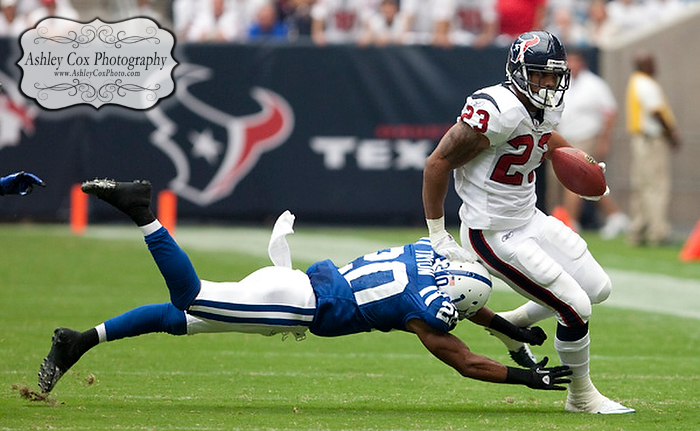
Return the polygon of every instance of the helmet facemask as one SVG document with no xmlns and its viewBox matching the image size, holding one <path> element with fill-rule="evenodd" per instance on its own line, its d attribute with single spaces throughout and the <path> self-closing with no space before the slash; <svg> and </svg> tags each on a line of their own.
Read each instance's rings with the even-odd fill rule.
<svg viewBox="0 0 700 431">
<path fill-rule="evenodd" d="M 540 109 L 555 108 L 562 104 L 564 93 L 569 87 L 570 79 L 570 71 L 565 61 L 552 60 L 547 61 L 554 64 L 543 67 L 539 65 L 525 64 L 521 64 L 510 77 L 517 90 L 524 94 L 533 105 Z M 552 87 L 548 87 L 541 84 L 541 79 L 544 74 L 554 74 L 556 78 L 556 84 Z"/>
</svg>

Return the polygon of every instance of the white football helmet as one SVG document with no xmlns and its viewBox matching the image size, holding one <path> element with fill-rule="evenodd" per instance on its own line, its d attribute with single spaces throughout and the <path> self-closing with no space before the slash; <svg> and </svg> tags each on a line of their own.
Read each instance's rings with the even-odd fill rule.
<svg viewBox="0 0 700 431">
<path fill-rule="evenodd" d="M 450 261 L 444 258 L 440 258 L 435 261 L 433 268 L 437 288 L 448 295 L 458 311 L 460 320 L 471 317 L 486 304 L 490 296 L 492 288 L 492 280 L 486 268 L 478 262 L 462 262 Z"/>
</svg>

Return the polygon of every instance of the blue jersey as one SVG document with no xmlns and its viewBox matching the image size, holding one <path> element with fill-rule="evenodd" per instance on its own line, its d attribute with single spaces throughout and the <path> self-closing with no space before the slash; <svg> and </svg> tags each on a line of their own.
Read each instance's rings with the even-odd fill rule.
<svg viewBox="0 0 700 431">
<path fill-rule="evenodd" d="M 321 336 L 338 336 L 373 330 L 388 331 L 393 329 L 406 330 L 406 323 L 412 319 L 420 319 L 438 331 L 447 332 L 455 327 L 458 313 L 447 295 L 437 290 L 432 266 L 435 260 L 435 254 L 428 239 L 421 239 L 417 243 L 383 250 L 361 257 L 341 268 L 336 267 L 330 259 L 315 263 L 307 271 L 317 299 L 317 309 L 310 329 L 311 333 Z"/>
</svg>

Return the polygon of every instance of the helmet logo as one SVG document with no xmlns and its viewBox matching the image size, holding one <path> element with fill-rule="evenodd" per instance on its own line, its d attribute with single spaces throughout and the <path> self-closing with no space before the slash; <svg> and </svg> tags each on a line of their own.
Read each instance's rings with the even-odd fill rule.
<svg viewBox="0 0 700 431">
<path fill-rule="evenodd" d="M 540 40 L 539 36 L 533 34 L 533 38 L 522 42 L 520 45 L 519 49 L 519 53 L 517 57 L 516 58 L 516 62 L 520 62 L 524 59 L 525 52 L 529 47 L 537 45 L 540 41 Z"/>
</svg>

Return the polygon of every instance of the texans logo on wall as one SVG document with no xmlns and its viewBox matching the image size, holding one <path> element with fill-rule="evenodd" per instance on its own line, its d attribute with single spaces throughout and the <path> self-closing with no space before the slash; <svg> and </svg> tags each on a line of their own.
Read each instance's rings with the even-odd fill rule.
<svg viewBox="0 0 700 431">
<path fill-rule="evenodd" d="M 0 109 L 0 120 L 12 123 L 0 129 L 5 170 L 35 170 L 49 185 L 37 199 L 5 199 L 0 216 L 60 217 L 66 214 L 71 186 L 92 176 L 109 176 L 117 179 L 146 178 L 175 192 L 183 202 L 182 215 L 212 218 L 259 220 L 268 215 L 276 215 L 282 205 L 308 220 L 423 220 L 419 194 L 424 161 L 463 103 L 462 95 L 453 90 L 464 76 L 448 72 L 473 63 L 477 55 L 465 56 L 463 51 L 423 57 L 416 64 L 413 48 L 384 51 L 342 48 L 288 47 L 198 44 L 184 45 L 173 73 L 176 91 L 145 111 L 110 106 L 98 111 L 86 105 L 54 111 L 40 109 L 19 94 L 6 109 Z M 18 79 L 0 77 L 8 90 L 17 88 Z M 93 215 L 108 216 L 95 204 Z M 0 49 L 12 42 L 0 39 Z M 9 59 L 10 70 L 18 69 Z"/>
<path fill-rule="evenodd" d="M 21 94 L 18 89 L 18 83 L 3 72 L 0 72 L 0 83 L 2 83 L 2 92 L 0 92 L 0 150 L 4 147 L 11 147 L 19 145 L 23 134 L 30 137 L 34 131 L 34 124 L 39 110 L 36 106 L 27 103 L 27 101 Z"/>
<path fill-rule="evenodd" d="M 234 116 L 205 102 L 192 93 L 190 86 L 213 78 L 211 69 L 191 64 L 183 64 L 176 69 L 176 93 L 177 104 L 160 104 L 147 111 L 146 115 L 156 127 L 156 131 L 150 135 L 151 142 L 169 157 L 176 169 L 176 177 L 170 181 L 169 188 L 180 196 L 200 206 L 205 206 L 229 196 L 238 184 L 253 168 L 263 153 L 270 151 L 284 143 L 292 132 L 294 125 L 294 114 L 288 102 L 278 94 L 268 89 L 255 87 L 250 90 L 250 97 L 258 103 L 261 109 L 248 115 Z M 175 116 L 188 117 L 187 124 L 198 123 L 202 130 L 181 130 Z M 195 162 L 200 169 L 196 172 L 206 172 L 205 178 L 192 178 Z"/>
</svg>

